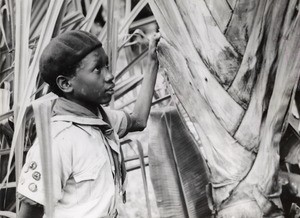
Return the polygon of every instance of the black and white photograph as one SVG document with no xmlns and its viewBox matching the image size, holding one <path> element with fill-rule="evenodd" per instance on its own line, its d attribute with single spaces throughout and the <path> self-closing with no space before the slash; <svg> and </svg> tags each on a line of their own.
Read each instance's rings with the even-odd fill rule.
<svg viewBox="0 0 300 218">
<path fill-rule="evenodd" d="M 300 218 L 300 0 L 0 0 L 0 218 Z"/>
</svg>

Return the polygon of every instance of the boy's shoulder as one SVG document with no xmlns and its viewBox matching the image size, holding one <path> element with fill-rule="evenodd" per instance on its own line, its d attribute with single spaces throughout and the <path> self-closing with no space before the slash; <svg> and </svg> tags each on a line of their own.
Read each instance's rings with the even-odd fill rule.
<svg viewBox="0 0 300 218">
<path fill-rule="evenodd" d="M 101 139 L 102 138 L 98 137 L 97 130 L 95 129 L 91 126 L 87 126 L 78 124 L 68 121 L 57 121 L 53 122 L 52 120 L 51 125 L 51 130 L 52 144 L 53 148 L 59 148 L 59 150 L 62 150 L 67 153 L 71 152 L 72 150 L 75 151 L 81 150 L 83 146 L 81 145 L 92 146 L 97 141 L 99 144 Z"/>
<path fill-rule="evenodd" d="M 94 128 L 93 129 L 93 125 L 87 125 L 76 123 L 71 121 L 59 120 L 51 121 L 51 122 L 51 133 L 52 137 L 54 140 L 58 140 L 62 138 L 70 140 L 75 142 L 82 139 L 86 140 L 91 137 L 93 138 L 95 136 L 95 132 L 100 132 Z"/>
<path fill-rule="evenodd" d="M 53 121 L 50 123 L 51 129 L 51 133 L 53 138 L 55 138 L 59 137 L 60 134 L 65 134 L 69 132 L 71 131 L 69 130 L 71 130 L 73 126 L 72 122 L 64 121 Z"/>
<path fill-rule="evenodd" d="M 52 121 L 51 124 L 51 132 L 52 138 L 54 141 L 55 142 L 61 141 L 63 138 L 63 141 L 68 141 L 72 144 L 76 143 L 79 139 L 85 139 L 91 135 L 89 130 L 88 132 L 87 130 L 92 127 L 84 127 L 82 128 L 76 124 L 72 123 L 74 122 L 66 121 Z"/>
</svg>

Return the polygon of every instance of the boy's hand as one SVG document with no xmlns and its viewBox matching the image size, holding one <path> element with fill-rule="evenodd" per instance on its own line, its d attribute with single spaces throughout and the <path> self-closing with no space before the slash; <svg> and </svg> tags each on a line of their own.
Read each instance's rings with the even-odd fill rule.
<svg viewBox="0 0 300 218">
<path fill-rule="evenodd" d="M 159 32 L 154 34 L 150 37 L 149 44 L 149 55 L 152 60 L 157 60 L 156 48 L 159 40 L 161 36 L 161 35 Z"/>
</svg>

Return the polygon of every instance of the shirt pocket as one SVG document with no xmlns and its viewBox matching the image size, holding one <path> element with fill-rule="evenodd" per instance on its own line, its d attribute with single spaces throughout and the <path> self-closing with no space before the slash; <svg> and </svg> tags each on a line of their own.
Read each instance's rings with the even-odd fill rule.
<svg viewBox="0 0 300 218">
<path fill-rule="evenodd" d="M 73 176 L 75 182 L 73 188 L 73 196 L 76 200 L 76 203 L 79 204 L 85 203 L 89 201 L 92 201 L 99 197 L 99 195 L 95 193 L 97 189 L 101 189 L 101 192 L 103 192 L 104 187 L 99 186 L 99 180 L 105 180 L 105 165 L 107 164 L 107 160 L 103 159 L 105 160 L 97 160 L 89 163 L 78 173 L 74 175 Z"/>
<path fill-rule="evenodd" d="M 77 173 L 73 175 L 74 179 L 76 183 L 80 183 L 86 181 L 92 181 L 96 180 L 103 169 L 102 169 L 106 163 L 107 161 L 104 159 L 99 159 L 97 160 L 89 161 L 89 163 L 82 167 L 82 169 Z"/>
</svg>

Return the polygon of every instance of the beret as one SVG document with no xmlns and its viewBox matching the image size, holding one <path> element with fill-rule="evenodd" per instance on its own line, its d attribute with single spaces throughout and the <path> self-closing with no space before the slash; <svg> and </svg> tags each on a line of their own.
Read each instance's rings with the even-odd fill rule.
<svg viewBox="0 0 300 218">
<path fill-rule="evenodd" d="M 39 66 L 40 73 L 45 82 L 46 82 L 50 85 L 54 85 L 57 76 L 66 74 L 68 70 L 72 69 L 87 55 L 95 49 L 102 46 L 101 42 L 97 38 L 97 37 L 87 32 L 78 30 L 72 30 L 59 35 L 51 40 L 44 50 L 42 54 L 40 59 Z"/>
</svg>

